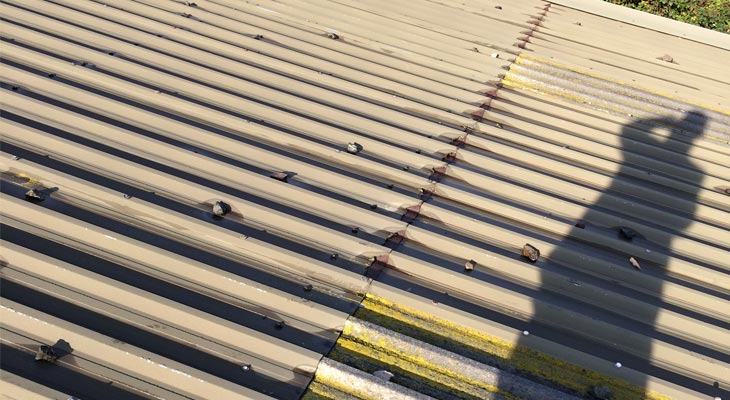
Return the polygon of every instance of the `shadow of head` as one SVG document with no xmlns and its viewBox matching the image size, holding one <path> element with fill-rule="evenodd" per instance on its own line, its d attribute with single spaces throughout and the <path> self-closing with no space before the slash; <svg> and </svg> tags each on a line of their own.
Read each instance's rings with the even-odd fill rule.
<svg viewBox="0 0 730 400">
<path fill-rule="evenodd" d="M 693 110 L 686 113 L 683 118 L 677 120 L 673 120 L 666 121 L 671 124 L 671 136 L 680 135 L 693 139 L 693 140 L 703 134 L 710 119 L 701 111 Z"/>
</svg>

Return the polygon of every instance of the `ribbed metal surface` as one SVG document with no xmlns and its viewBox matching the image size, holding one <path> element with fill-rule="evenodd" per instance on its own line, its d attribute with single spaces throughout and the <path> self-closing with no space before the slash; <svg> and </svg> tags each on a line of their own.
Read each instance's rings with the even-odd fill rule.
<svg viewBox="0 0 730 400">
<path fill-rule="evenodd" d="M 730 62 L 729 51 L 545 2 L 335 1 L 140 0 L 124 2 L 4 0 L 1 4 L 2 104 L 2 366 L 8 393 L 91 398 L 301 398 L 587 398 L 605 385 L 616 399 L 695 399 L 728 395 L 730 318 L 730 82 L 724 71 Z M 62 338 L 75 350 L 52 365 L 32 360 L 39 345 L 53 345 Z"/>
</svg>

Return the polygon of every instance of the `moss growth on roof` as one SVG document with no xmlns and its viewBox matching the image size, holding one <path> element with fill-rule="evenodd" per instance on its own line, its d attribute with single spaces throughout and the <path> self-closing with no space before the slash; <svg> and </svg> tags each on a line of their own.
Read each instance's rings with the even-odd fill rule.
<svg viewBox="0 0 730 400">
<path fill-rule="evenodd" d="M 483 332 L 468 328 L 369 294 L 354 316 L 358 318 L 378 325 L 483 363 L 496 366 L 501 369 L 509 370 L 543 384 L 554 386 L 570 393 L 585 395 L 593 386 L 610 386 L 613 399 L 635 400 L 639 399 L 654 400 L 670 400 L 666 396 L 652 392 L 624 381 L 601 374 L 526 347 L 511 343 Z M 339 356 L 351 357 L 355 346 L 360 347 L 363 343 L 355 343 L 344 332 L 334 352 L 340 352 Z M 497 388 L 491 388 L 494 393 L 505 395 Z M 346 347 L 351 351 L 345 352 Z"/>
</svg>

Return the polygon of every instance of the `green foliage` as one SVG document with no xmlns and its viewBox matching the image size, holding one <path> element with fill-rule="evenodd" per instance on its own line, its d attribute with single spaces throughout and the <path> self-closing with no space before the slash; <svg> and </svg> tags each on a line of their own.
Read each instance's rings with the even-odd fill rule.
<svg viewBox="0 0 730 400">
<path fill-rule="evenodd" d="M 680 21 L 723 32 L 730 33 L 730 0 L 606 0 L 608 1 L 617 4 L 666 17 Z"/>
</svg>

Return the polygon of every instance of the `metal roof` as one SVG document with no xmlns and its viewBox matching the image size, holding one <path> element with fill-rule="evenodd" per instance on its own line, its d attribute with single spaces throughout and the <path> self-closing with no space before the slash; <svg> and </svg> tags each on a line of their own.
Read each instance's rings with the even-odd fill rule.
<svg viewBox="0 0 730 400">
<path fill-rule="evenodd" d="M 607 389 L 613 399 L 701 399 L 730 396 L 730 86 L 728 37 L 591 1 L 393 1 L 219 0 L 173 1 L 3 0 L 0 4 L 2 76 L 1 312 L 2 394 L 7 398 L 324 399 L 560 399 L 605 398 Z"/>
</svg>

